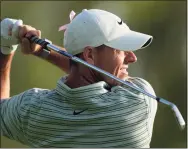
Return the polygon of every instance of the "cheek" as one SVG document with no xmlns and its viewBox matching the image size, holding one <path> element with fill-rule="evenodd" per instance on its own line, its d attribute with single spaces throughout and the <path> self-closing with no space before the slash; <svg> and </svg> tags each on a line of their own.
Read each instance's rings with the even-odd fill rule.
<svg viewBox="0 0 188 149">
<path fill-rule="evenodd" d="M 97 55 L 95 58 L 95 63 L 94 65 L 108 72 L 117 76 L 119 72 L 119 71 L 122 66 L 124 62 L 124 52 L 122 52 L 116 53 L 115 51 L 111 51 L 109 50 L 105 52 Z"/>
<path fill-rule="evenodd" d="M 111 72 L 111 66 L 113 65 L 113 61 L 111 57 L 109 56 L 101 56 L 103 55 L 99 56 L 95 59 L 95 66 L 96 66 L 106 71 Z"/>
<path fill-rule="evenodd" d="M 112 74 L 117 76 L 121 67 L 122 67 L 124 61 L 123 58 L 117 56 L 115 57 L 101 57 L 101 60 L 99 64 L 99 67 L 106 71 L 110 72 Z"/>
<path fill-rule="evenodd" d="M 124 58 L 123 57 L 119 57 L 117 56 L 114 60 L 114 70 L 116 74 L 116 76 L 119 72 L 121 68 L 124 63 Z"/>
<path fill-rule="evenodd" d="M 110 61 L 108 57 L 103 57 L 101 56 L 100 58 L 99 56 L 95 62 L 96 63 L 94 64 L 102 69 L 107 70 L 108 66 L 108 65 Z"/>
</svg>

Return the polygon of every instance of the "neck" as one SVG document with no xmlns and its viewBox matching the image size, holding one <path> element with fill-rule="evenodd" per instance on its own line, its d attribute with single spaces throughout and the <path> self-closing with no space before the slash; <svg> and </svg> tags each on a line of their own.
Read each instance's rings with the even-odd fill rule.
<svg viewBox="0 0 188 149">
<path fill-rule="evenodd" d="M 66 81 L 65 84 L 71 88 L 76 88 L 89 85 L 100 81 L 102 80 L 98 77 L 97 73 L 92 70 L 88 68 L 84 68 L 84 70 L 82 69 L 83 70 L 79 70 L 75 68 L 74 67 L 71 71 L 71 72 Z"/>
</svg>

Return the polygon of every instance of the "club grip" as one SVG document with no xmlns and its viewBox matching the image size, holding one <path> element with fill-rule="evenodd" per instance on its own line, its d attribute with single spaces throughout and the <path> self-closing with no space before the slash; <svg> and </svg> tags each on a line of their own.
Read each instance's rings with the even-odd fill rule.
<svg viewBox="0 0 188 149">
<path fill-rule="evenodd" d="M 29 38 L 28 38 L 30 41 L 40 45 L 45 49 L 49 49 L 47 47 L 48 44 L 50 44 L 52 43 L 45 40 L 47 39 L 41 39 L 34 35 L 33 35 Z"/>
</svg>

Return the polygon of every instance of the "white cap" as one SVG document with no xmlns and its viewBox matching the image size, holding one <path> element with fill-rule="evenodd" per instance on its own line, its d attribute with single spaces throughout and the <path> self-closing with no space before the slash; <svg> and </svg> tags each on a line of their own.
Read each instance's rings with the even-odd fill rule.
<svg viewBox="0 0 188 149">
<path fill-rule="evenodd" d="M 64 41 L 64 46 L 65 48 L 69 53 L 74 55 L 83 52 L 84 48 L 88 46 L 97 47 L 104 44 L 105 45 L 119 50 L 128 51 L 134 51 L 143 48 L 147 47 L 151 42 L 153 38 L 152 36 L 137 32 L 130 30 L 128 26 L 117 16 L 109 12 L 102 10 L 96 9 L 92 9 L 88 10 L 84 9 L 81 13 L 76 16 L 71 22 L 65 32 Z"/>
</svg>

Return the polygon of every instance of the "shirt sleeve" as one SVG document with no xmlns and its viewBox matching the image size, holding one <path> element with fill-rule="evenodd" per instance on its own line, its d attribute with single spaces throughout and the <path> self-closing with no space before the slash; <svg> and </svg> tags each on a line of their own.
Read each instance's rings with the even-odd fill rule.
<svg viewBox="0 0 188 149">
<path fill-rule="evenodd" d="M 1 122 L 1 135 L 8 137 L 10 139 L 12 139 L 20 142 L 24 144 L 27 144 L 27 139 L 26 141 L 24 130 L 24 126 L 28 124 L 27 123 L 28 119 L 27 118 L 30 113 L 30 108 L 34 106 L 36 104 L 40 104 L 40 96 L 45 94 L 49 91 L 44 89 L 33 88 L 24 92 L 14 96 L 8 99 L 2 99 L 1 102 L 1 114 L 0 118 Z"/>
<path fill-rule="evenodd" d="M 112 95 L 110 96 L 114 96 L 114 100 L 117 102 L 122 103 L 118 105 L 122 105 L 120 106 L 124 108 L 123 110 L 124 112 L 123 118 L 125 122 L 124 126 L 129 129 L 131 133 L 127 133 L 126 136 L 128 141 L 130 138 L 130 142 L 136 142 L 135 144 L 130 147 L 136 147 L 134 148 L 140 147 L 149 148 L 152 136 L 154 121 L 157 108 L 157 101 L 140 92 L 126 85 L 122 85 L 120 86 L 116 86 L 111 89 Z M 132 85 L 145 91 L 153 95 L 155 95 L 155 93 L 152 87 L 146 80 L 139 78 L 132 78 L 128 81 L 130 81 Z"/>
<path fill-rule="evenodd" d="M 147 96 L 148 95 L 144 95 L 145 99 L 144 97 L 146 104 L 147 102 L 148 108 L 148 126 L 149 134 L 152 135 L 154 122 L 157 110 L 158 104 L 156 100 L 152 98 Z M 155 92 L 153 88 L 149 82 L 141 78 L 136 77 L 132 79 L 132 82 L 145 91 L 153 95 L 154 96 L 156 96 Z"/>
<path fill-rule="evenodd" d="M 141 78 L 135 78 L 137 77 L 133 78 L 132 82 L 138 87 L 154 96 L 156 96 L 155 92 L 153 88 L 149 82 Z M 150 113 L 152 110 L 155 111 L 157 110 L 157 103 L 156 99 L 154 99 L 146 95 L 143 96 L 146 98 L 144 98 L 147 103 L 148 104 L 150 108 Z"/>
</svg>

